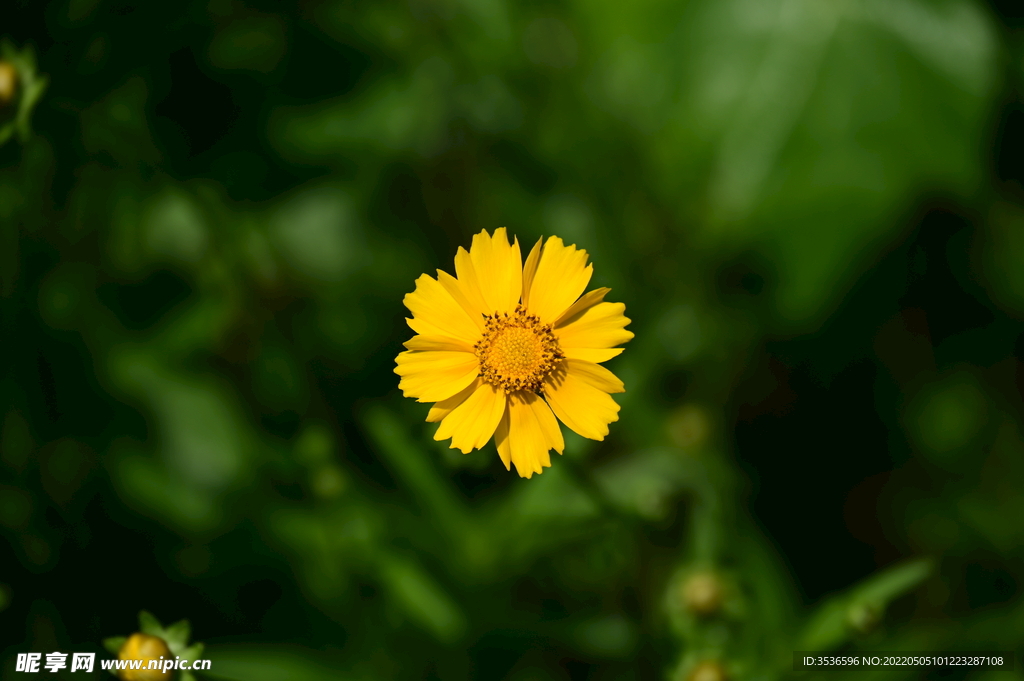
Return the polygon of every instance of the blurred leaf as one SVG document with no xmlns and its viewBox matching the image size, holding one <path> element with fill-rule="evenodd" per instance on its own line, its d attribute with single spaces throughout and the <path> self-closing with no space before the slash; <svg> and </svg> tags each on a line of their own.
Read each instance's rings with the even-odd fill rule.
<svg viewBox="0 0 1024 681">
<path fill-rule="evenodd" d="M 310 279 L 313 284 L 336 283 L 355 270 L 368 265 L 351 199 L 346 192 L 338 188 L 324 186 L 312 189 L 305 189 L 284 203 L 275 214 L 271 222 L 269 232 L 297 276 Z"/>
<path fill-rule="evenodd" d="M 246 449 L 243 445 L 245 432 L 232 400 L 211 380 L 187 376 L 159 365 L 149 353 L 125 351 L 112 359 L 115 374 L 124 387 L 134 393 L 143 395 L 154 412 L 162 432 L 163 448 L 168 466 L 198 488 L 217 489 L 232 485 L 243 474 Z"/>
<path fill-rule="evenodd" d="M 606 659 L 622 659 L 627 658 L 633 653 L 638 641 L 638 633 L 634 624 L 621 615 L 609 615 L 603 617 L 591 619 L 580 623 L 573 628 L 573 637 L 575 645 L 584 653 Z"/>
<path fill-rule="evenodd" d="M 607 495 L 623 507 L 628 508 L 641 517 L 651 520 L 663 518 L 669 511 L 676 496 L 683 490 L 705 492 L 710 486 L 706 473 L 696 461 L 678 450 L 651 450 L 620 458 L 600 468 L 595 476 Z"/>
<path fill-rule="evenodd" d="M 953 466 L 969 452 L 967 446 L 974 440 L 985 424 L 987 412 L 986 398 L 979 388 L 975 379 L 968 373 L 961 372 L 953 375 L 936 384 L 925 387 L 908 405 L 906 419 L 908 431 L 925 454 L 934 462 L 945 467 Z"/>
<path fill-rule="evenodd" d="M 143 610 L 138 615 L 140 631 L 148 635 L 164 638 L 164 629 L 156 617 L 147 611 Z"/>
<path fill-rule="evenodd" d="M 799 636 L 797 650 L 818 651 L 829 651 L 842 644 L 852 633 L 857 619 L 865 608 L 875 611 L 880 618 L 889 603 L 921 584 L 934 571 L 931 559 L 917 559 L 887 569 L 868 578 L 862 583 L 839 595 L 830 598 L 816 608 Z"/>
<path fill-rule="evenodd" d="M 267 409 L 278 411 L 291 410 L 300 413 L 304 412 L 309 399 L 305 372 L 292 353 L 276 335 L 268 333 L 261 352 L 253 366 L 253 389 Z"/>
<path fill-rule="evenodd" d="M 140 162 L 155 163 L 162 158 L 152 138 L 145 110 L 148 93 L 148 86 L 143 78 L 136 76 L 130 78 L 120 87 L 82 113 L 82 143 L 87 151 L 92 154 L 106 153 L 120 164 L 133 165 Z"/>
<path fill-rule="evenodd" d="M 268 16 L 254 16 L 231 21 L 216 34 L 209 47 L 209 57 L 212 64 L 218 68 L 228 70 L 248 70 L 266 73 L 272 71 L 285 55 L 286 49 L 285 29 L 280 18 Z"/>
<path fill-rule="evenodd" d="M 451 643 L 462 637 L 465 632 L 467 624 L 465 616 L 457 605 L 451 598 L 420 566 L 396 556 L 385 556 L 380 561 L 381 575 L 390 592 L 413 622 L 425 629 L 442 642 Z"/>
<path fill-rule="evenodd" d="M 164 630 L 164 639 L 171 651 L 180 655 L 184 649 L 191 635 L 191 628 L 188 620 L 184 619 L 168 626 Z"/>
<path fill-rule="evenodd" d="M 267 515 L 269 532 L 293 555 L 304 584 L 319 607 L 333 608 L 342 602 L 351 581 L 348 571 L 358 569 L 373 572 L 372 566 L 381 531 L 381 522 L 373 511 L 359 506 L 337 506 L 329 513 L 282 508 L 270 509 Z"/>
<path fill-rule="evenodd" d="M 111 653 L 115 656 L 117 656 L 121 648 L 127 640 L 127 636 L 120 636 L 116 637 L 110 637 L 103 639 L 103 646 Z"/>
<path fill-rule="evenodd" d="M 476 81 L 460 85 L 454 92 L 453 104 L 458 112 L 464 115 L 478 131 L 494 133 L 517 129 L 522 122 L 522 108 L 519 102 L 502 80 L 492 73 Z"/>
<path fill-rule="evenodd" d="M 376 405 L 367 410 L 363 421 L 379 453 L 383 455 L 424 507 L 424 511 L 430 513 L 436 524 L 454 540 L 458 540 L 470 525 L 470 519 L 447 483 L 442 480 L 425 448 L 418 447 L 407 435 L 407 429 L 392 413 L 382 406 Z"/>
<path fill-rule="evenodd" d="M 639 122 L 662 142 L 652 149 L 667 195 L 678 194 L 680 183 L 700 182 L 705 162 L 709 171 L 706 199 L 709 222 L 705 241 L 732 252 L 753 245 L 776 263 L 778 324 L 793 330 L 814 328 L 850 285 L 854 276 L 877 257 L 893 222 L 908 208 L 907 198 L 923 190 L 943 190 L 965 195 L 973 191 L 983 176 L 975 149 L 982 138 L 996 79 L 996 36 L 983 12 L 967 0 L 930 3 L 908 0 L 823 4 L 808 0 L 732 0 L 692 4 L 688 18 L 662 52 L 635 42 L 619 42 L 620 55 L 601 70 L 593 87 L 611 111 Z M 635 77 L 615 76 L 628 55 L 638 64 L 630 71 Z M 661 81 L 668 73 L 677 76 L 679 85 Z M 616 90 L 617 82 L 632 83 L 631 90 Z M 678 149 L 691 147 L 697 153 L 679 154 Z"/>
<path fill-rule="evenodd" d="M 81 324 L 84 317 L 94 314 L 92 308 L 95 303 L 94 293 L 96 276 L 95 269 L 82 263 L 69 263 L 57 267 L 48 275 L 39 292 L 39 308 L 41 316 L 51 328 L 62 329 L 74 328 Z"/>
<path fill-rule="evenodd" d="M 554 69 L 570 68 L 576 63 L 578 55 L 578 42 L 571 29 L 562 21 L 554 17 L 542 17 L 534 20 L 525 28 L 523 38 L 524 53 L 531 62 Z"/>
<path fill-rule="evenodd" d="M 439 57 L 432 57 L 418 66 L 409 78 L 386 81 L 353 103 L 348 100 L 329 102 L 298 108 L 280 107 L 271 115 L 268 135 L 276 148 L 285 158 L 303 162 L 328 162 L 334 157 L 362 149 L 395 151 L 409 149 L 425 154 L 432 152 L 441 144 L 442 127 L 445 122 L 453 73 L 450 65 Z"/>
<path fill-rule="evenodd" d="M 186 660 L 193 661 L 202 657 L 205 647 L 203 643 L 194 643 L 194 644 L 184 649 L 180 653 L 181 657 Z M 187 641 L 187 635 L 184 640 Z"/>
<path fill-rule="evenodd" d="M 208 246 L 207 226 L 206 221 L 195 201 L 180 188 L 168 187 L 148 203 L 140 230 L 143 247 L 154 260 L 189 265 L 195 265 L 204 254 Z"/>
<path fill-rule="evenodd" d="M 312 422 L 306 424 L 295 443 L 294 456 L 296 460 L 308 466 L 317 466 L 330 462 L 335 454 L 335 445 L 333 433 L 324 423 Z"/>
<path fill-rule="evenodd" d="M 68 504 L 84 484 L 90 468 L 92 456 L 88 447 L 74 440 L 64 439 L 47 449 L 41 462 L 42 484 L 50 498 L 62 506 Z"/>
<path fill-rule="evenodd" d="M 221 513 L 210 494 L 173 476 L 148 457 L 125 453 L 115 460 L 114 479 L 121 496 L 130 506 L 184 531 L 191 533 L 205 533 L 217 526 L 222 520 Z"/>
<path fill-rule="evenodd" d="M 256 646 L 215 646 L 206 651 L 211 663 L 211 670 L 202 672 L 204 677 L 234 681 L 278 681 L 285 679 L 292 681 L 347 681 L 358 678 L 342 671 L 323 658 L 319 651 L 291 646 L 260 645 Z"/>
<path fill-rule="evenodd" d="M 484 537 L 493 548 L 497 570 L 514 574 L 543 554 L 557 551 L 582 536 L 593 536 L 595 528 L 608 521 L 594 499 L 564 466 L 558 461 L 553 461 L 553 466 L 526 485 L 517 485 L 513 492 L 501 499 L 488 510 Z"/>
</svg>

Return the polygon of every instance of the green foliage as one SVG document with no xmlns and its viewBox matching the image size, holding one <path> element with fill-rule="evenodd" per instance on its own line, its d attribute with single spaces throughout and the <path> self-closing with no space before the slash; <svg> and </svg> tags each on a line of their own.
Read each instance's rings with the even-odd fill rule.
<svg viewBox="0 0 1024 681">
<path fill-rule="evenodd" d="M 108 651 L 114 655 L 118 655 L 122 647 L 129 638 L 125 636 L 119 636 L 115 637 L 108 637 L 103 640 L 103 645 Z"/>
<path fill-rule="evenodd" d="M 701 669 L 724 669 L 729 680 L 791 679 L 793 650 L 1012 649 L 1024 629 L 1019 593 L 1024 526 L 1024 431 L 1020 416 L 1024 205 L 1009 151 L 993 161 L 999 103 L 1023 97 L 1017 42 L 979 3 L 964 0 L 834 3 L 788 0 L 523 3 L 461 0 L 285 5 L 236 2 L 150 3 L 129 9 L 101 0 L 73 0 L 46 10 L 53 36 L 20 36 L 0 49 L 21 79 L 16 107 L 0 110 L 0 163 L 0 529 L 9 547 L 0 562 L 0 630 L 13 632 L 4 660 L 17 652 L 95 647 L 95 631 L 126 631 L 140 606 L 185 619 L 167 627 L 143 610 L 139 630 L 165 639 L 175 655 L 211 658 L 210 679 L 686 679 Z M 451 268 L 455 251 L 479 231 L 505 225 L 524 245 L 554 233 L 590 252 L 595 280 L 626 304 L 636 338 L 608 365 L 626 384 L 620 417 L 603 443 L 566 433 L 566 453 L 531 481 L 505 471 L 492 444 L 467 456 L 434 441 L 425 406 L 400 397 L 393 360 L 410 334 L 401 301 L 421 273 Z M 876 678 L 920 679 L 919 669 L 890 669 Z M 125 638 L 102 641 L 115 654 Z"/>
<path fill-rule="evenodd" d="M 258 648 L 248 646 L 238 647 L 229 647 L 225 646 L 218 649 L 211 667 L 211 672 L 203 675 L 218 679 L 256 681 L 273 681 L 283 678 L 293 679 L 297 681 L 348 681 L 357 678 L 339 671 L 314 650 L 280 646 L 270 647 L 262 646 Z"/>
<path fill-rule="evenodd" d="M 985 397 L 969 376 L 960 375 L 951 377 L 938 385 L 929 387 L 924 394 L 916 397 L 910 408 L 912 423 L 910 430 L 922 448 L 940 465 L 955 465 L 957 455 L 970 455 L 969 445 L 977 438 L 985 424 L 986 410 Z"/>
<path fill-rule="evenodd" d="M 889 603 L 922 583 L 932 573 L 932 566 L 929 560 L 917 560 L 890 568 L 873 576 L 861 584 L 851 588 L 848 592 L 831 598 L 817 607 L 817 611 L 811 615 L 798 641 L 797 650 L 816 651 L 832 651 L 845 642 L 847 638 L 859 631 L 867 631 L 877 626 Z"/>
</svg>

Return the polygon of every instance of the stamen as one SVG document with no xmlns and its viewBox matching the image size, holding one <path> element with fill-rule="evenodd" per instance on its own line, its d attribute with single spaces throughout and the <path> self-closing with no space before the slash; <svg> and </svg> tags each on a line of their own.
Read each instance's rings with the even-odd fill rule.
<svg viewBox="0 0 1024 681">
<path fill-rule="evenodd" d="M 545 378 L 554 371 L 564 358 L 550 325 L 541 323 L 539 317 L 527 313 L 520 304 L 513 313 L 485 315 L 485 330 L 482 339 L 475 344 L 475 352 L 480 362 L 480 377 L 508 394 L 524 390 L 539 393 Z"/>
</svg>

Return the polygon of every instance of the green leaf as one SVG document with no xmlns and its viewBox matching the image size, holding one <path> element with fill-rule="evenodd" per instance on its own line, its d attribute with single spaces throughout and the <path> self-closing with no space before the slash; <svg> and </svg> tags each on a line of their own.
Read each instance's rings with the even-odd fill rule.
<svg viewBox="0 0 1024 681">
<path fill-rule="evenodd" d="M 433 635 L 442 642 L 451 643 L 461 637 L 466 628 L 465 616 L 450 596 L 421 566 L 398 557 L 390 556 L 381 560 L 380 568 L 381 576 L 388 587 L 393 598 L 413 622 Z"/>
<path fill-rule="evenodd" d="M 107 153 L 118 162 L 126 164 L 158 162 L 162 155 L 154 143 L 146 113 L 148 86 L 142 77 L 134 76 L 81 113 L 82 130 L 80 142 L 90 153 Z"/>
<path fill-rule="evenodd" d="M 467 510 L 453 493 L 451 485 L 439 475 L 436 468 L 425 454 L 422 445 L 412 440 L 408 435 L 408 429 L 386 407 L 375 405 L 365 412 L 363 422 L 376 449 L 408 487 L 434 519 L 435 524 L 457 541 L 472 524 Z"/>
<path fill-rule="evenodd" d="M 193 645 L 176 654 L 180 655 L 184 659 L 190 661 L 190 662 L 200 658 L 202 655 L 205 647 L 203 643 L 194 643 Z"/>
<path fill-rule="evenodd" d="M 677 450 L 661 449 L 642 451 L 629 457 L 623 456 L 596 470 L 595 477 L 607 496 L 620 506 L 647 520 L 659 520 L 672 511 L 671 501 L 681 490 L 689 490 L 702 497 L 708 496 L 707 472 L 697 465 L 696 460 L 682 457 Z"/>
<path fill-rule="evenodd" d="M 111 637 L 107 638 L 102 641 L 103 647 L 116 656 L 119 652 L 121 648 L 127 640 L 127 637 L 123 636 L 116 637 Z"/>
<path fill-rule="evenodd" d="M 970 195 L 984 178 L 979 150 L 997 88 L 998 35 L 977 3 L 969 1 L 869 0 L 854 3 L 819 3 L 817 0 L 706 0 L 680 4 L 675 35 L 656 37 L 659 28 L 636 28 L 636 36 L 621 36 L 599 63 L 590 83 L 598 104 L 657 139 L 651 151 L 659 191 L 669 201 L 705 206 L 703 243 L 731 254 L 755 252 L 761 273 L 772 281 L 777 325 L 791 330 L 814 328 L 890 242 L 892 231 L 924 190 Z M 603 3 L 593 3 L 594 21 L 614 21 L 614 31 L 621 34 L 636 16 L 615 16 Z M 651 14 L 639 4 L 614 10 L 615 15 Z"/>
<path fill-rule="evenodd" d="M 178 651 L 186 646 L 191 633 L 189 621 L 187 619 L 183 619 L 169 626 L 164 631 L 165 634 L 164 639 L 170 649 L 176 654 L 180 654 Z"/>
<path fill-rule="evenodd" d="M 934 565 L 930 559 L 917 559 L 890 568 L 874 575 L 843 593 L 826 600 L 809 619 L 798 639 L 798 649 L 809 651 L 831 650 L 843 643 L 865 619 L 881 616 L 889 603 L 917 586 L 931 574 Z"/>
<path fill-rule="evenodd" d="M 298 107 L 283 106 L 275 109 L 270 116 L 268 136 L 282 156 L 299 162 L 328 161 L 360 149 L 376 153 L 412 150 L 428 153 L 441 143 L 444 124 L 454 104 L 451 100 L 453 69 L 445 59 L 437 55 L 423 61 L 411 75 L 383 80 L 358 99 L 341 98 Z"/>
<path fill-rule="evenodd" d="M 142 610 L 139 614 L 139 623 L 141 632 L 153 636 L 164 637 L 164 630 L 161 624 L 150 612 Z"/>
</svg>

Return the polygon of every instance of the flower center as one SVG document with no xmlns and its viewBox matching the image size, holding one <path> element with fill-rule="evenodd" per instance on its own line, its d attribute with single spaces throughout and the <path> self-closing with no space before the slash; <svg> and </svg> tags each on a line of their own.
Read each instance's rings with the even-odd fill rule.
<svg viewBox="0 0 1024 681">
<path fill-rule="evenodd" d="M 504 390 L 506 394 L 522 390 L 540 392 L 543 381 L 558 365 L 564 358 L 550 325 L 542 324 L 538 317 L 529 314 L 518 304 L 513 313 L 485 315 L 485 330 L 482 339 L 475 344 L 475 352 L 480 362 L 480 376 L 489 383 Z"/>
</svg>

